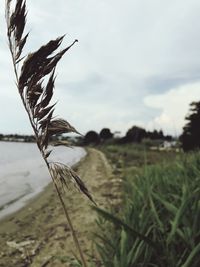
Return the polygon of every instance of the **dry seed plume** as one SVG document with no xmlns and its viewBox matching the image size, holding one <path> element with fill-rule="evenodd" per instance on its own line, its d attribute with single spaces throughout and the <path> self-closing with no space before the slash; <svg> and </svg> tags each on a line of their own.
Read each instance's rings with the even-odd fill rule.
<svg viewBox="0 0 200 267">
<path fill-rule="evenodd" d="M 62 36 L 50 41 L 41 47 L 36 51 L 25 56 L 22 56 L 22 52 L 28 38 L 29 33 L 24 33 L 27 12 L 26 9 L 26 0 L 6 0 L 6 10 L 7 32 L 9 43 L 9 48 L 11 52 L 16 78 L 18 90 L 27 113 L 32 127 L 34 131 L 38 147 L 47 165 L 53 180 L 55 179 L 58 182 L 63 186 L 67 186 L 68 181 L 72 181 L 90 200 L 94 202 L 90 193 L 78 175 L 69 167 L 61 163 L 51 162 L 47 160 L 52 151 L 51 141 L 52 137 L 71 132 L 78 133 L 78 131 L 67 121 L 63 119 L 54 117 L 54 112 L 56 104 L 51 102 L 53 95 L 55 83 L 55 69 L 62 56 L 78 41 L 76 40 L 69 46 L 59 51 L 58 50 L 63 40 L 64 36 Z M 54 142 L 54 146 L 64 145 L 62 142 Z M 69 145 L 64 142 L 65 147 Z"/>
</svg>

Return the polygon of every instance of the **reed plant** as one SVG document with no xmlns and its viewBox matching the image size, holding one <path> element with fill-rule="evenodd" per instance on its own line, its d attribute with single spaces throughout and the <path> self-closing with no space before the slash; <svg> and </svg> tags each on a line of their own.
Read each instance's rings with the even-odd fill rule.
<svg viewBox="0 0 200 267">
<path fill-rule="evenodd" d="M 51 40 L 36 51 L 24 56 L 22 55 L 23 49 L 28 39 L 29 33 L 24 33 L 26 22 L 27 11 L 26 10 L 26 0 L 6 0 L 6 12 L 7 32 L 9 47 L 11 53 L 16 81 L 16 85 L 23 105 L 27 114 L 35 136 L 37 146 L 46 165 L 56 190 L 59 199 L 62 206 L 75 243 L 80 255 L 83 267 L 86 267 L 87 265 L 71 220 L 63 198 L 63 188 L 67 187 L 68 183 L 71 182 L 92 201 L 93 201 L 92 197 L 87 188 L 78 175 L 68 166 L 60 162 L 55 162 L 49 159 L 51 153 L 55 146 L 64 145 L 68 145 L 60 141 L 52 142 L 53 137 L 66 133 L 75 133 L 79 134 L 77 130 L 66 120 L 54 116 L 54 112 L 56 104 L 51 102 L 53 96 L 55 83 L 55 70 L 58 63 L 63 56 L 77 41 L 77 40 L 67 47 L 59 51 L 58 50 L 63 40 L 64 36 L 59 37 L 55 40 Z"/>
<path fill-rule="evenodd" d="M 97 239 L 97 245 L 102 260 L 105 267 L 145 267 L 149 266 L 160 267 L 200 267 L 200 261 L 200 178 L 200 153 L 195 153 L 188 155 L 182 155 L 173 162 L 160 163 L 156 165 L 148 166 L 136 171 L 132 169 L 126 169 L 125 180 L 125 202 L 120 215 L 97 208 L 96 209 L 100 215 L 101 219 L 104 218 L 104 227 L 101 221 L 100 233 Z M 108 222 L 111 222 L 110 227 Z"/>
</svg>

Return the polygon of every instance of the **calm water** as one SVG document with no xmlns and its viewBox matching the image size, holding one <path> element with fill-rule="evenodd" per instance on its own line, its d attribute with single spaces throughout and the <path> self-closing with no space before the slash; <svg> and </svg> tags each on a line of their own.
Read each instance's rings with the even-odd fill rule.
<svg viewBox="0 0 200 267">
<path fill-rule="evenodd" d="M 27 200 L 31 198 L 43 190 L 46 185 L 51 182 L 51 180 L 37 148 L 36 144 L 28 143 L 0 142 L 0 218 L 13 212 L 20 208 L 26 204 Z M 51 159 L 64 163 L 71 166 L 79 161 L 86 153 L 84 149 L 79 147 L 71 148 L 60 147 L 56 148 L 53 154 L 51 154 Z"/>
</svg>

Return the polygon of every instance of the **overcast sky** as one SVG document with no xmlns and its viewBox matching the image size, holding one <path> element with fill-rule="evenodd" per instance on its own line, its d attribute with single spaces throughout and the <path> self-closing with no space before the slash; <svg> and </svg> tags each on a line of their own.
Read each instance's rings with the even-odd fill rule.
<svg viewBox="0 0 200 267">
<path fill-rule="evenodd" d="M 141 126 L 150 130 L 162 128 L 166 134 L 179 134 L 184 124 L 184 118 L 189 108 L 189 103 L 200 100 L 200 0 L 194 0 L 95 0 L 27 0 L 28 11 L 26 31 L 30 31 L 30 36 L 26 46 L 25 52 L 34 51 L 51 39 L 61 35 L 66 34 L 63 44 L 63 48 L 75 39 L 79 39 L 78 43 L 67 53 L 58 66 L 54 100 L 58 102 L 56 110 L 56 114 L 66 119 L 83 134 L 92 129 L 98 131 L 105 127 L 124 133 L 133 125 Z M 1 5 L 0 14 L 1 21 L 0 46 L 0 133 L 11 133 L 28 134 L 32 133 L 27 117 L 24 111 L 17 92 L 7 42 L 4 18 L 4 0 L 0 0 Z"/>
</svg>

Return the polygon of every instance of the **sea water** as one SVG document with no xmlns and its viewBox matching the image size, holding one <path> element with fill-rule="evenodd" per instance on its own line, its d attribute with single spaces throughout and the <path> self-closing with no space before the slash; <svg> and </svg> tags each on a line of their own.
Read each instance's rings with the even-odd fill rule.
<svg viewBox="0 0 200 267">
<path fill-rule="evenodd" d="M 0 218 L 1 218 L 19 209 L 25 205 L 28 200 L 43 190 L 51 181 L 50 177 L 44 162 L 41 156 L 36 144 L 32 143 L 8 142 L 0 142 Z M 86 155 L 86 151 L 82 148 L 78 147 L 69 148 L 63 147 L 56 147 L 51 155 L 51 159 L 71 166 L 77 163 L 80 159 Z"/>
</svg>

